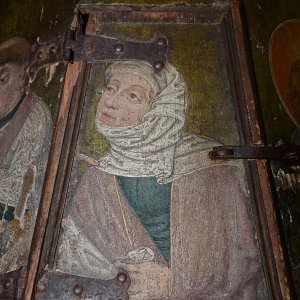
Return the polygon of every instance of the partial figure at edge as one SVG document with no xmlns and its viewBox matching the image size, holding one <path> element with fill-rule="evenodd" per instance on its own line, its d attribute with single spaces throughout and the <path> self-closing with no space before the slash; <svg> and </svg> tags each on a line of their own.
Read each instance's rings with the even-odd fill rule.
<svg viewBox="0 0 300 300">
<path fill-rule="evenodd" d="M 13 38 L 0 45 L 0 173 L 0 274 L 15 270 L 22 266 L 26 266 L 28 258 L 35 221 L 41 194 L 53 129 L 50 111 L 45 103 L 39 99 L 37 95 L 29 89 L 28 82 L 27 68 L 29 61 L 30 45 L 24 38 Z"/>
</svg>

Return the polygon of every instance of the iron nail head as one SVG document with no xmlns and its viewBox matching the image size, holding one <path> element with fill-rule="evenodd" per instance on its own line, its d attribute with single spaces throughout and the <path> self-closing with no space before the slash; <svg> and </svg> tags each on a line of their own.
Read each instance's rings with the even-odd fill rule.
<svg viewBox="0 0 300 300">
<path fill-rule="evenodd" d="M 82 295 L 83 291 L 83 286 L 79 284 L 75 284 L 74 288 L 73 286 L 73 291 L 74 295 L 78 296 Z"/>
<path fill-rule="evenodd" d="M 114 50 L 116 54 L 121 54 L 123 52 L 124 48 L 123 44 L 117 44 L 114 46 Z"/>
<path fill-rule="evenodd" d="M 127 275 L 124 273 L 119 273 L 117 276 L 117 278 L 118 282 L 123 283 L 125 283 L 127 280 Z"/>
<path fill-rule="evenodd" d="M 156 40 L 157 44 L 160 46 L 164 46 L 166 43 L 166 39 L 161 37 L 158 37 Z"/>
<path fill-rule="evenodd" d="M 158 60 L 154 62 L 153 65 L 154 70 L 158 72 L 162 70 L 164 67 L 164 62 L 162 60 Z"/>
</svg>

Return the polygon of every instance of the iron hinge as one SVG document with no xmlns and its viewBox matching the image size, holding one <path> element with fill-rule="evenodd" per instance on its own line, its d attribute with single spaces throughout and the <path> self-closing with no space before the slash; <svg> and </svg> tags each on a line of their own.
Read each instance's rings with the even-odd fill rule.
<svg viewBox="0 0 300 300">
<path fill-rule="evenodd" d="M 26 267 L 22 267 L 12 272 L 4 273 L 0 274 L 0 299 L 10 299 L 19 300 L 23 299 L 23 292 L 25 284 L 27 269 Z"/>
<path fill-rule="evenodd" d="M 256 159 L 279 160 L 283 160 L 290 165 L 300 165 L 300 147 L 296 145 L 286 144 L 282 144 L 274 147 L 256 146 L 221 146 L 215 147 L 209 153 L 210 158 L 214 160 L 221 159 Z"/>
<path fill-rule="evenodd" d="M 128 299 L 128 289 L 130 285 L 130 278 L 128 273 L 124 269 L 120 269 L 115 278 L 109 280 L 105 280 L 83 277 L 73 275 L 53 270 L 44 270 L 35 288 L 35 299 L 41 299 L 45 300 L 56 299 L 61 299 L 65 300 L 70 299 L 116 299 L 123 300 Z"/>
<path fill-rule="evenodd" d="M 44 42 L 36 41 L 32 48 L 28 72 L 32 81 L 34 79 L 39 69 L 47 65 L 63 61 L 67 61 L 71 62 L 81 60 L 89 62 L 112 61 L 137 60 L 149 62 L 153 67 L 156 72 L 161 71 L 167 63 L 168 39 L 164 33 L 159 32 L 155 32 L 150 40 L 139 40 L 122 37 L 113 37 L 105 34 L 97 35 L 91 35 L 85 34 L 85 27 L 88 17 L 79 16 L 77 20 L 81 20 L 75 29 L 70 30 L 54 39 Z"/>
</svg>

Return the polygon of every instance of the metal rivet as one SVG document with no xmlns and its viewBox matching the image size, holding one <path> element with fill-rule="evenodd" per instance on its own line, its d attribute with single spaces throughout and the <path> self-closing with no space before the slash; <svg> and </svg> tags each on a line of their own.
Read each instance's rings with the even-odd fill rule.
<svg viewBox="0 0 300 300">
<path fill-rule="evenodd" d="M 127 275 L 124 273 L 119 273 L 117 276 L 117 280 L 121 283 L 125 283 L 127 280 Z"/>
<path fill-rule="evenodd" d="M 11 286 L 11 281 L 8 279 L 4 281 L 3 286 L 5 289 L 9 289 Z"/>
<path fill-rule="evenodd" d="M 77 296 L 80 296 L 83 292 L 83 286 L 79 284 L 76 284 L 73 289 L 73 293 Z"/>
<path fill-rule="evenodd" d="M 166 43 L 166 39 L 161 37 L 160 37 L 156 39 L 157 44 L 160 46 L 164 46 Z"/>
<path fill-rule="evenodd" d="M 159 71 L 163 69 L 164 65 L 164 62 L 160 60 L 157 60 L 159 61 L 155 61 L 153 64 L 153 68 L 154 66 L 155 71 Z"/>
<path fill-rule="evenodd" d="M 114 50 L 116 54 L 119 54 L 123 52 L 124 48 L 125 47 L 121 44 L 117 44 L 114 46 Z"/>
</svg>

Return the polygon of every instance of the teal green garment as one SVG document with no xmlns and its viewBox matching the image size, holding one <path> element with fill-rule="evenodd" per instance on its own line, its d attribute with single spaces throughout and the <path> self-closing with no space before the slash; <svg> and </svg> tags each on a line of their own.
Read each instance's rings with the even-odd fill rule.
<svg viewBox="0 0 300 300">
<path fill-rule="evenodd" d="M 151 237 L 161 252 L 166 261 L 169 261 L 170 251 L 170 212 L 171 190 L 171 183 L 165 184 L 158 184 L 155 177 L 129 177 L 117 176 L 120 185 L 129 203 Z"/>
<path fill-rule="evenodd" d="M 15 207 L 10 206 L 0 202 L 0 220 L 11 221 L 14 219 L 14 213 Z"/>
</svg>

